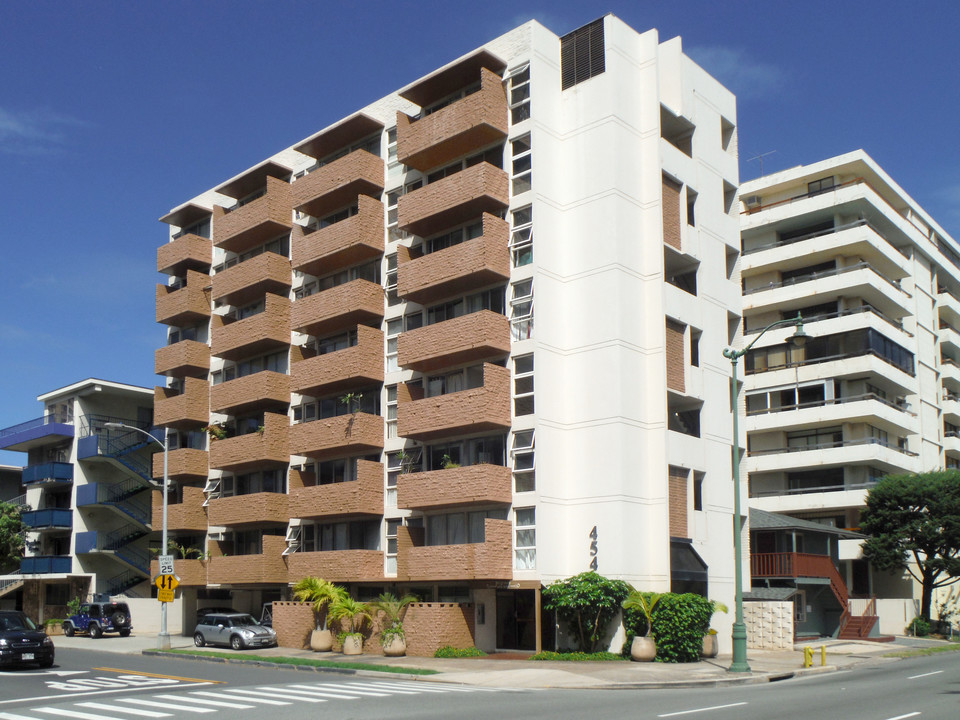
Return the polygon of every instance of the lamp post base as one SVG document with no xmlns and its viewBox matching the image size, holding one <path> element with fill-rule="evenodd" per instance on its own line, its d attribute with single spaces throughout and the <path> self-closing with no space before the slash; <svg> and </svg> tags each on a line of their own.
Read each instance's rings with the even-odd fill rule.
<svg viewBox="0 0 960 720">
<path fill-rule="evenodd" d="M 167 632 L 162 632 L 158 634 L 157 641 L 157 646 L 158 650 L 167 650 L 171 649 L 171 641 L 170 636 Z"/>
<path fill-rule="evenodd" d="M 732 663 L 728 669 L 729 672 L 746 673 L 752 672 L 747 660 L 747 635 L 745 623 L 739 622 L 734 622 L 732 631 L 733 653 Z"/>
</svg>

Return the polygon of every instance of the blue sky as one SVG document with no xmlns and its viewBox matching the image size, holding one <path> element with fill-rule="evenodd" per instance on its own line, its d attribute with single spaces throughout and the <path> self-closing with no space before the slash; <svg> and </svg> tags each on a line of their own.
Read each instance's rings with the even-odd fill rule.
<svg viewBox="0 0 960 720">
<path fill-rule="evenodd" d="M 0 231 L 3 249 L 0 285 L 0 429 L 43 414 L 36 395 L 90 376 L 148 386 L 156 384 L 152 359 L 164 336 L 154 319 L 156 248 L 166 240 L 166 227 L 156 220 L 172 207 L 531 18 L 562 35 L 610 11 L 638 30 L 659 29 L 661 41 L 681 34 L 685 51 L 738 95 L 742 181 L 759 175 L 759 162 L 747 159 L 763 152 L 766 173 L 863 147 L 954 237 L 960 239 L 960 155 L 958 151 L 960 2 L 808 1 L 803 3 L 658 0 L 441 2 L 437 0 L 344 2 L 273 1 L 57 2 L 9 0 L 0 7 Z M 0 452 L 0 463 L 23 463 L 24 455 Z"/>
</svg>

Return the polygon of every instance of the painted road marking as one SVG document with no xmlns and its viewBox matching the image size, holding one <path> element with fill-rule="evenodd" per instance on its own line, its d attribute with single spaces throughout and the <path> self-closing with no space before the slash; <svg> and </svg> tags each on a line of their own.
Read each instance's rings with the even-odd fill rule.
<svg viewBox="0 0 960 720">
<path fill-rule="evenodd" d="M 223 708 L 244 709 L 252 709 L 254 705 L 208 700 L 180 695 L 153 695 L 154 698 L 170 700 L 171 705 L 167 705 L 169 709 L 175 709 L 179 707 L 184 700 L 193 703 L 198 703 L 203 706 L 210 705 Z"/>
<path fill-rule="evenodd" d="M 78 718 L 81 720 L 121 720 L 113 716 L 110 716 L 63 709 L 39 707 L 41 708 L 34 708 L 35 711 L 63 717 Z"/>
<path fill-rule="evenodd" d="M 229 694 L 225 692 L 208 692 L 198 691 L 190 693 L 193 695 L 220 698 L 228 700 L 244 701 L 279 706 L 286 706 L 292 704 L 288 702 L 263 698 L 244 697 L 242 696 Z"/>
<path fill-rule="evenodd" d="M 299 695 L 288 694 L 278 691 L 260 691 L 235 688 L 230 692 L 239 693 L 244 695 L 265 696 L 272 698 L 281 698 L 293 700 L 312 702 L 325 702 L 326 700 L 318 698 L 309 698 Z"/>
<path fill-rule="evenodd" d="M 292 689 L 301 689 L 313 692 L 320 690 L 331 689 L 335 692 L 347 692 L 353 694 L 364 696 L 379 697 L 388 697 L 391 693 L 357 689 L 353 689 L 354 686 L 347 684 L 330 683 L 316 686 L 306 685 L 292 685 L 286 686 Z"/>
<path fill-rule="evenodd" d="M 62 700 L 73 698 L 112 694 L 143 690 L 144 686 L 133 686 L 123 688 L 104 690 L 93 690 L 85 692 L 63 693 L 55 695 L 40 696 L 25 698 L 20 698 L 0 701 L 0 705 L 12 703 L 21 703 L 26 699 L 35 701 L 40 700 Z M 209 683 L 195 683 L 191 684 L 182 684 L 164 685 L 162 689 L 167 690 L 185 688 L 195 688 L 199 685 L 205 685 Z M 0 714 L 0 718 L 4 717 Z"/>
<path fill-rule="evenodd" d="M 319 698 L 325 698 L 349 700 L 354 700 L 358 699 L 356 696 L 333 692 L 325 692 L 320 690 L 312 691 L 297 690 L 287 686 L 281 686 L 281 691 L 289 696 L 297 697 L 311 701 L 326 701 Z M 259 689 L 265 691 L 269 690 L 269 687 L 260 687 Z"/>
<path fill-rule="evenodd" d="M 695 709 L 675 712 L 658 715 L 657 717 L 662 718 L 705 712 L 719 709 L 723 709 L 740 706 L 747 705 L 747 702 L 741 702 L 737 703 L 733 703 L 729 704 Z"/>
<path fill-rule="evenodd" d="M 156 678 L 169 679 L 184 682 L 193 682 L 209 684 L 225 684 L 227 681 L 219 681 L 176 676 L 166 674 L 152 673 L 143 671 L 112 668 L 108 667 L 102 667 L 98 668 L 93 668 L 93 670 L 121 673 L 125 675 L 133 675 Z"/>
<path fill-rule="evenodd" d="M 88 707 L 94 709 L 106 710 L 136 715 L 144 717 L 155 718 L 170 717 L 171 713 L 155 712 L 146 710 L 139 708 L 126 708 L 114 705 L 109 705 L 104 703 L 90 702 L 75 703 L 80 707 Z"/>
<path fill-rule="evenodd" d="M 910 676 L 906 679 L 915 679 L 934 675 L 939 674 L 944 671 L 940 670 L 912 676 Z"/>
<path fill-rule="evenodd" d="M 433 693 L 445 693 L 446 689 L 424 687 L 424 688 L 405 685 L 397 683 L 381 682 L 375 682 L 371 683 L 374 687 L 400 694 L 408 694 Z"/>
<path fill-rule="evenodd" d="M 886 719 L 889 720 L 903 720 L 907 718 L 915 717 L 921 715 L 921 712 L 918 711 Z"/>
<path fill-rule="evenodd" d="M 4 720 L 36 720 L 36 718 L 14 714 L 12 713 L 0 712 L 0 717 Z"/>
<path fill-rule="evenodd" d="M 171 709 L 169 702 L 161 702 L 148 700 L 137 698 L 116 698 L 116 701 L 167 710 Z M 182 704 L 177 707 L 177 711 L 183 711 L 201 713 L 217 712 L 214 708 L 200 707 L 194 707 Z"/>
</svg>

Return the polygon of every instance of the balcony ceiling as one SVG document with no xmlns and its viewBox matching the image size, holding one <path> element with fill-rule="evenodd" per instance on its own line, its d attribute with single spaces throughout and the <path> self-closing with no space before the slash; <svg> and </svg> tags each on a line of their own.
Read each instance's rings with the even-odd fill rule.
<svg viewBox="0 0 960 720">
<path fill-rule="evenodd" d="M 399 91 L 400 96 L 422 107 L 438 100 L 480 79 L 480 68 L 486 68 L 500 75 L 506 70 L 507 63 L 487 50 L 481 49 L 430 74 Z"/>
<path fill-rule="evenodd" d="M 383 123 L 361 112 L 358 112 L 325 129 L 320 131 L 294 147 L 295 150 L 316 159 L 320 159 L 334 152 L 383 129 Z"/>
<path fill-rule="evenodd" d="M 211 216 L 211 210 L 190 202 L 188 202 L 175 208 L 168 214 L 160 218 L 160 222 L 179 227 L 184 227 L 189 226 L 203 219 Z"/>
<path fill-rule="evenodd" d="M 242 198 L 260 189 L 266 185 L 266 177 L 270 176 L 280 179 L 287 180 L 292 173 L 292 169 L 271 160 L 267 160 L 236 176 L 214 189 L 218 193 L 237 199 Z"/>
</svg>

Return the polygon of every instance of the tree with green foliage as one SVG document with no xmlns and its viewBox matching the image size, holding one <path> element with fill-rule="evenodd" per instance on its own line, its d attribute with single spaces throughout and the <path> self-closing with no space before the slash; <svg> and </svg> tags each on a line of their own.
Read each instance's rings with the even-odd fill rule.
<svg viewBox="0 0 960 720">
<path fill-rule="evenodd" d="M 0 502 L 0 570 L 8 568 L 19 564 L 22 559 L 24 544 L 24 530 L 21 515 L 21 510 L 19 506 L 5 502 Z"/>
<path fill-rule="evenodd" d="M 868 492 L 865 509 L 861 515 L 861 531 L 869 536 L 863 544 L 863 555 L 878 569 L 891 572 L 906 571 L 922 585 L 921 617 L 930 621 L 933 590 L 957 582 L 960 578 L 960 470 L 946 470 L 914 474 L 892 475 L 884 477 Z"/>
<path fill-rule="evenodd" d="M 625 582 L 606 578 L 595 572 L 585 572 L 573 577 L 555 582 L 543 589 L 544 608 L 556 612 L 558 619 L 565 623 L 576 641 L 578 651 L 593 653 L 612 620 L 616 617 L 622 603 L 631 592 L 631 587 Z"/>
</svg>

